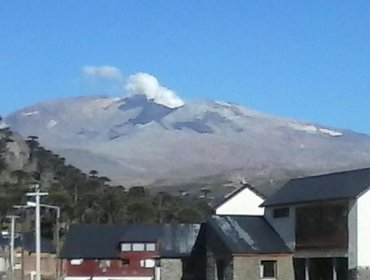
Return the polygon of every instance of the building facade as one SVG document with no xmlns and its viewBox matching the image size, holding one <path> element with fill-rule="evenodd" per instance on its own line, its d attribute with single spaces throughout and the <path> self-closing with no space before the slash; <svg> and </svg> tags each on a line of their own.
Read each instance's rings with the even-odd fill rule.
<svg viewBox="0 0 370 280">
<path fill-rule="evenodd" d="M 281 238 L 268 223 L 263 216 L 248 216 L 234 215 L 222 216 L 214 215 L 208 220 L 206 225 L 207 229 L 206 240 L 207 238 L 207 280 L 236 280 L 241 279 L 250 280 L 269 279 L 294 280 L 294 275 L 292 257 L 293 253 L 285 244 Z"/>
<path fill-rule="evenodd" d="M 126 225 L 75 225 L 70 228 L 63 246 L 60 257 L 63 261 L 63 269 L 64 279 L 69 280 L 100 279 L 119 279 L 123 280 L 127 279 L 146 280 L 152 279 L 161 280 L 180 280 L 185 275 L 192 275 L 191 270 L 184 269 L 186 261 L 190 256 L 201 226 L 197 224 L 128 224 Z"/>
<path fill-rule="evenodd" d="M 61 254 L 64 265 L 65 280 L 103 279 L 174 280 L 294 280 L 370 280 L 370 168 L 366 168 L 294 179 L 290 180 L 274 193 L 266 198 L 259 194 L 253 187 L 244 186 L 226 197 L 214 206 L 213 214 L 201 225 L 93 225 L 75 226 L 70 229 Z"/>
<path fill-rule="evenodd" d="M 336 280 L 355 280 L 370 279 L 370 190 L 370 169 L 360 169 L 300 178 L 291 180 L 262 204 L 265 208 L 265 218 L 283 239 L 289 248 L 294 251 L 295 279 L 300 280 L 317 280 L 321 279 Z"/>
</svg>

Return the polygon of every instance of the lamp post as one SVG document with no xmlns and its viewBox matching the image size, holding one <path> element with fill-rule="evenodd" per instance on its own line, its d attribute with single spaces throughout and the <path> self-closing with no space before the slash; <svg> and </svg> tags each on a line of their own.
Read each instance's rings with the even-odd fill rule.
<svg viewBox="0 0 370 280">
<path fill-rule="evenodd" d="M 60 242 L 60 238 L 59 234 L 60 230 L 60 207 L 54 205 L 44 204 L 40 204 L 40 207 L 42 207 L 56 210 L 56 220 L 55 237 L 56 254 L 58 258 L 59 252 Z M 35 202 L 27 201 L 27 206 L 25 207 L 35 207 L 36 205 L 36 203 Z M 56 268 L 56 272 L 58 278 L 59 276 L 59 267 L 57 263 Z"/>
<path fill-rule="evenodd" d="M 15 231 L 15 220 L 19 217 L 15 215 L 8 215 L 7 218 L 9 218 L 11 221 L 11 232 L 10 249 L 10 265 L 11 275 L 11 279 L 14 280 L 14 249 Z"/>
<path fill-rule="evenodd" d="M 46 192 L 40 192 L 40 189 L 38 184 L 36 184 L 35 186 L 35 190 L 36 191 L 25 194 L 30 197 L 35 197 L 36 204 L 35 207 L 35 217 L 36 215 L 35 224 L 35 232 L 36 238 L 35 236 L 36 258 L 36 280 L 41 280 L 41 233 L 40 226 L 41 228 L 40 213 L 40 198 L 49 194 Z"/>
</svg>

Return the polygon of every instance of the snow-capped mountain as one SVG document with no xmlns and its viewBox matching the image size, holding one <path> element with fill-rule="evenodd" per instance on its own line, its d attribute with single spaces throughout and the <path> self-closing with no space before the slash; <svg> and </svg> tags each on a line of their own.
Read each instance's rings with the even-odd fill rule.
<svg viewBox="0 0 370 280">
<path fill-rule="evenodd" d="M 212 101 L 204 101 L 188 102 L 178 107 L 168 107 L 142 95 L 134 95 L 126 98 L 99 97 L 82 97 L 41 103 L 10 114 L 5 120 L 9 125 L 24 136 L 37 135 L 42 144 L 62 154 L 67 160 L 86 171 L 94 169 L 118 182 L 125 184 L 151 184 L 155 183 L 168 184 L 175 182 L 194 181 L 201 177 L 218 176 L 253 179 L 258 178 L 276 179 L 357 167 L 370 166 L 370 138 L 366 135 L 344 130 L 268 115 L 231 103 Z"/>
</svg>

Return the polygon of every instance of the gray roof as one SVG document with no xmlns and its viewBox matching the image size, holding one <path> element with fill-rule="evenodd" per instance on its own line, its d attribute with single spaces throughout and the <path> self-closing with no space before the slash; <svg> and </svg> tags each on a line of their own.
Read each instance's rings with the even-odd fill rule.
<svg viewBox="0 0 370 280">
<path fill-rule="evenodd" d="M 27 232 L 23 234 L 23 238 L 21 241 L 20 245 L 24 244 L 23 245 L 23 249 L 30 252 L 34 252 L 36 251 L 35 240 L 35 234 L 32 232 Z M 41 238 L 41 252 L 44 253 L 50 253 L 55 254 L 56 252 L 55 245 L 54 247 L 53 241 L 45 238 Z"/>
<path fill-rule="evenodd" d="M 60 258 L 67 259 L 77 258 L 92 259 L 114 259 L 119 258 L 120 250 L 120 243 L 125 242 L 154 242 L 159 241 L 159 254 L 161 258 L 171 257 L 176 258 L 190 255 L 200 228 L 200 224 L 126 224 L 124 225 L 72 225 L 67 233 L 65 241 L 60 254 Z"/>
<path fill-rule="evenodd" d="M 264 254 L 287 253 L 291 253 L 290 249 L 289 249 L 281 238 L 265 219 L 263 216 L 221 216 L 213 215 L 208 219 L 208 224 L 211 228 L 219 237 L 227 248 L 234 254 Z"/>
<path fill-rule="evenodd" d="M 270 206 L 294 204 L 318 201 L 331 200 L 350 199 L 355 198 L 363 194 L 370 186 L 370 168 L 360 169 L 346 171 L 314 176 L 292 179 L 279 190 L 277 191 L 264 202 L 261 206 Z"/>
<path fill-rule="evenodd" d="M 27 232 L 23 233 L 19 233 L 15 234 L 14 243 L 15 247 L 20 247 L 29 252 L 35 252 L 35 236 L 33 232 Z M 42 237 L 41 240 L 41 252 L 44 253 L 49 253 L 54 254 L 56 251 L 52 241 L 48 239 Z M 10 234 L 6 235 L 0 234 L 0 246 L 8 246 L 10 243 Z"/>
</svg>

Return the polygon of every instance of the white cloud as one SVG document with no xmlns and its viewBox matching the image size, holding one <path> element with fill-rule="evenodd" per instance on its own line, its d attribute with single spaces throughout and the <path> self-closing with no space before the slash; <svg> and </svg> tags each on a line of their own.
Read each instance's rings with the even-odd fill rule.
<svg viewBox="0 0 370 280">
<path fill-rule="evenodd" d="M 136 95 L 145 95 L 148 99 L 152 100 L 157 103 L 165 106 L 171 108 L 175 108 L 184 105 L 183 100 L 173 91 L 161 85 L 156 77 L 148 73 L 139 72 L 128 77 L 125 87 L 126 92 L 129 96 Z"/>
<path fill-rule="evenodd" d="M 119 80 L 122 78 L 122 74 L 120 70 L 117 68 L 112 66 L 106 65 L 102 65 L 104 66 L 84 66 L 82 69 L 83 74 L 84 74 L 89 77 L 101 79 L 106 80 Z"/>
</svg>

